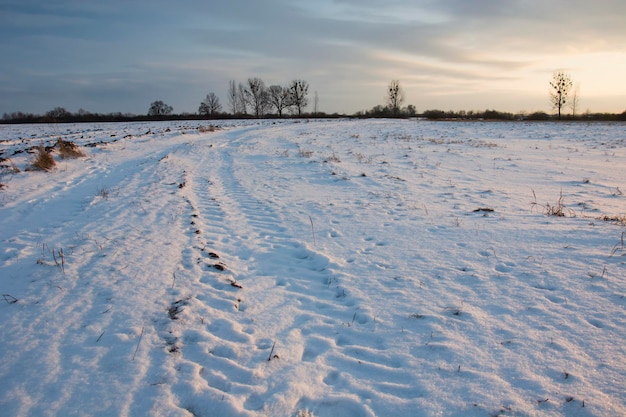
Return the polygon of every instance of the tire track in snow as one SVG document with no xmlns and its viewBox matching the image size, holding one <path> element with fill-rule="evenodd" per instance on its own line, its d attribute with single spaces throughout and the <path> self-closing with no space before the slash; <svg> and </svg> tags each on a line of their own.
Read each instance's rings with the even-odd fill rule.
<svg viewBox="0 0 626 417">
<path fill-rule="evenodd" d="M 397 370 L 408 360 L 403 357 L 389 357 L 382 337 L 371 337 L 372 316 L 367 308 L 361 308 L 343 285 L 339 267 L 323 254 L 310 248 L 295 237 L 289 217 L 279 210 L 279 206 L 259 199 L 243 185 L 238 175 L 255 175 L 240 164 L 239 157 L 246 152 L 245 135 L 240 131 L 241 137 L 228 137 L 228 144 L 204 152 L 188 181 L 186 198 L 193 224 L 189 232 L 193 249 L 186 254 L 187 265 L 196 275 L 192 292 L 196 295 L 181 300 L 181 312 L 172 322 L 171 333 L 175 335 L 174 354 L 179 356 L 175 361 L 184 372 L 172 388 L 180 406 L 202 417 L 217 405 L 232 414 L 252 415 L 277 409 L 343 409 L 355 416 L 372 414 L 368 408 L 357 401 L 355 395 L 371 396 L 342 371 L 359 365 L 362 369 L 361 376 L 366 379 L 374 369 L 381 376 L 380 381 L 371 381 L 371 387 L 405 399 L 408 391 L 414 396 L 422 395 L 424 390 L 406 383 L 414 379 L 410 374 Z M 310 381 L 310 397 L 292 389 L 301 383 L 303 372 Z M 214 252 L 225 267 L 223 271 L 212 269 L 215 259 L 208 257 Z M 192 385 L 197 395 L 187 393 Z M 356 329 L 363 325 L 367 330 Z"/>
<path fill-rule="evenodd" d="M 126 415 L 150 368 L 146 365 L 144 353 L 153 342 L 151 320 L 156 305 L 164 292 L 163 275 L 177 263 L 177 259 L 169 257 L 169 248 L 176 245 L 176 214 L 180 207 L 165 178 L 151 173 L 173 172 L 160 167 L 163 149 L 157 152 L 131 156 L 118 162 L 95 158 L 86 160 L 88 165 L 80 177 L 70 171 L 61 187 L 57 185 L 51 198 L 43 198 L 34 209 L 17 214 L 27 229 L 31 217 L 42 211 L 49 221 L 34 233 L 18 233 L 24 245 L 38 245 L 40 253 L 25 254 L 16 267 L 23 267 L 19 275 L 31 274 L 32 283 L 28 298 L 22 300 L 22 314 L 14 316 L 12 327 L 20 336 L 7 339 L 6 347 L 15 344 L 14 356 L 9 363 L 29 363 L 19 373 L 39 372 L 43 377 L 29 377 L 28 381 L 39 381 L 26 387 L 16 382 L 12 390 L 24 392 L 32 401 L 17 407 L 25 414 L 51 415 L 72 405 L 95 413 Z M 37 393 L 53 390 L 57 399 L 52 403 L 39 403 Z M 93 390 L 103 393 L 98 404 L 82 404 Z M 142 328 L 146 328 L 143 343 L 135 361 L 131 360 Z M 37 342 L 20 345 L 21 335 L 37 335 Z M 111 191 L 106 197 L 95 195 L 104 181 Z M 184 151 L 185 147 L 175 144 L 166 148 L 166 153 Z M 63 250 L 63 268 L 56 266 L 60 261 L 60 250 Z M 120 304 L 119 300 L 132 300 L 133 304 Z M 141 205 L 129 204 L 128 200 L 141 201 Z M 34 256 L 38 256 L 37 266 L 28 267 L 29 263 L 35 264 Z M 64 332 L 50 331 L 60 327 L 65 328 Z M 91 369 L 100 369 L 102 373 L 93 373 Z M 147 184 L 145 178 L 155 178 Z"/>
<path fill-rule="evenodd" d="M 272 204 L 271 200 L 261 200 L 256 196 L 262 191 L 247 189 L 241 179 L 248 175 L 271 175 L 271 170 L 261 168 L 257 173 L 252 166 L 246 165 L 244 151 L 224 154 L 220 177 L 223 197 L 232 211 L 240 214 L 240 223 L 251 230 L 259 249 L 251 265 L 249 305 L 247 312 L 254 314 L 258 335 L 275 343 L 280 356 L 280 364 L 283 381 L 274 381 L 270 375 L 263 411 L 275 400 L 272 390 L 289 400 L 293 410 L 309 408 L 323 414 L 325 410 L 345 410 L 346 415 L 371 415 L 369 409 L 354 398 L 370 398 L 381 392 L 398 397 L 398 401 L 425 396 L 428 390 L 418 383 L 414 374 L 399 369 L 415 361 L 410 355 L 391 353 L 383 336 L 374 336 L 371 332 L 377 332 L 375 318 L 369 308 L 353 297 L 339 266 L 322 253 L 303 244 L 293 230 L 303 229 L 293 225 L 289 210 L 283 209 L 285 201 Z M 300 383 L 304 372 L 310 380 L 310 397 L 293 392 L 291 386 Z M 248 410 L 258 411 L 261 404 L 250 402 L 245 404 Z M 333 339 L 327 335 L 337 334 Z"/>
<path fill-rule="evenodd" d="M 155 383 L 159 387 L 160 395 L 171 396 L 167 406 L 185 410 L 199 416 L 210 412 L 225 415 L 240 415 L 237 410 L 243 409 L 241 401 L 258 382 L 254 371 L 240 364 L 248 360 L 240 355 L 249 349 L 252 339 L 244 330 L 239 317 L 244 308 L 240 288 L 235 284 L 239 278 L 236 266 L 245 264 L 233 249 L 238 243 L 238 239 L 218 196 L 214 191 L 213 178 L 216 174 L 215 167 L 219 165 L 220 153 L 208 145 L 200 143 L 195 145 L 194 154 L 189 156 L 188 169 L 180 190 L 186 209 L 182 231 L 187 237 L 188 243 L 182 250 L 182 263 L 169 293 L 171 301 L 166 316 L 164 311 L 160 334 L 167 356 L 160 376 Z"/>
<path fill-rule="evenodd" d="M 182 194 L 188 206 L 189 226 L 186 231 L 190 244 L 183 251 L 183 268 L 176 288 L 171 291 L 170 323 L 160 331 L 170 353 L 169 364 L 161 373 L 176 376 L 168 380 L 179 407 L 201 416 L 218 406 L 225 412 L 237 415 L 236 410 L 249 415 L 268 408 L 287 392 L 291 408 L 302 399 L 297 393 L 289 393 L 289 379 L 283 379 L 278 368 L 290 367 L 292 381 L 297 379 L 303 363 L 313 374 L 316 357 L 333 348 L 335 341 L 315 335 L 316 329 L 325 334 L 342 325 L 341 317 L 352 313 L 353 302 L 338 285 L 333 265 L 327 257 L 309 249 L 291 236 L 280 214 L 248 192 L 236 178 L 236 167 L 231 152 L 236 152 L 239 144 L 230 143 L 220 147 L 203 149 L 199 158 L 194 160 L 194 169 L 187 173 Z M 321 289 L 326 295 L 325 300 L 315 296 Z M 189 395 L 191 385 L 198 395 Z M 224 270 L 216 269 L 214 265 L 222 265 Z"/>
</svg>

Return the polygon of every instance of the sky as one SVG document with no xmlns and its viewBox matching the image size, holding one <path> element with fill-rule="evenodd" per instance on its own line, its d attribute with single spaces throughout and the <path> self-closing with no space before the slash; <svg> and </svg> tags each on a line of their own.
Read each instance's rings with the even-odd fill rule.
<svg viewBox="0 0 626 417">
<path fill-rule="evenodd" d="M 228 111 L 227 90 L 229 81 L 243 82 L 252 77 L 259 77 L 268 85 L 285 85 L 296 78 L 308 81 L 310 103 L 317 91 L 319 111 L 351 114 L 384 103 L 386 88 L 391 80 L 399 80 L 406 97 L 404 104 L 413 104 L 419 112 L 428 109 L 457 110 L 496 110 L 514 112 L 553 111 L 548 98 L 549 84 L 555 71 L 565 71 L 572 77 L 579 99 L 577 111 L 621 113 L 626 110 L 626 2 L 622 0 L 385 0 L 236 0 L 224 1 L 202 0 L 106 0 L 0 0 L 0 114 L 18 111 L 41 114 L 56 107 L 102 113 L 116 112 L 146 114 L 152 101 L 161 100 L 173 107 L 175 113 L 195 112 L 208 93 L 214 92 Z"/>
</svg>

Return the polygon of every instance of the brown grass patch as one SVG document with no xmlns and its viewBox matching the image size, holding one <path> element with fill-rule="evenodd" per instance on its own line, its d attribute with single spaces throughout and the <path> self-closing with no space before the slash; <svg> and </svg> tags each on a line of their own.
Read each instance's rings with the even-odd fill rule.
<svg viewBox="0 0 626 417">
<path fill-rule="evenodd" d="M 197 128 L 198 132 L 201 133 L 213 132 L 219 129 L 218 127 L 213 125 L 208 125 L 210 126 L 201 126 Z"/>
<path fill-rule="evenodd" d="M 36 170 L 48 171 L 54 167 L 56 163 L 50 152 L 42 145 L 37 146 L 37 153 L 32 163 L 32 168 Z"/>
<path fill-rule="evenodd" d="M 599 220 L 608 222 L 612 222 L 623 225 L 626 225 L 626 214 L 623 215 L 613 216 L 604 215 L 597 218 Z"/>
<path fill-rule="evenodd" d="M 60 138 L 56 141 L 55 147 L 57 149 L 61 158 L 64 159 L 73 159 L 87 156 L 80 148 L 79 146 L 72 142 L 66 141 Z"/>
</svg>

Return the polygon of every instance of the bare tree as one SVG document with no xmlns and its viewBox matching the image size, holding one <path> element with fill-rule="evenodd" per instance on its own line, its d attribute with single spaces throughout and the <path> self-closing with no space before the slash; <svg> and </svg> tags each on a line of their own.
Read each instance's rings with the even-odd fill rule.
<svg viewBox="0 0 626 417">
<path fill-rule="evenodd" d="M 404 92 L 398 80 L 392 80 L 389 85 L 387 91 L 387 104 L 392 113 L 393 117 L 397 117 L 400 113 L 401 106 L 405 99 Z"/>
<path fill-rule="evenodd" d="M 211 92 L 206 97 L 201 103 L 198 110 L 198 113 L 203 116 L 213 116 L 220 112 L 222 107 L 219 101 L 218 97 L 215 93 Z"/>
<path fill-rule="evenodd" d="M 229 105 L 233 115 L 236 115 L 239 111 L 239 107 L 238 92 L 235 80 L 231 80 L 230 82 L 229 80 L 228 95 L 228 99 Z"/>
<path fill-rule="evenodd" d="M 278 116 L 282 118 L 282 113 L 284 109 L 288 107 L 290 103 L 289 98 L 289 89 L 278 85 L 273 85 L 268 88 L 268 94 L 269 104 L 276 109 Z"/>
<path fill-rule="evenodd" d="M 244 85 L 245 84 L 239 83 L 238 86 L 237 97 L 238 109 L 241 114 L 245 115 L 247 114 L 247 110 L 246 95 L 245 93 L 246 89 Z"/>
<path fill-rule="evenodd" d="M 579 94 L 580 90 L 580 85 L 576 84 L 573 91 L 570 102 L 569 101 L 569 106 L 572 110 L 572 115 L 576 117 L 578 107 L 579 107 L 580 98 Z"/>
<path fill-rule="evenodd" d="M 149 116 L 163 116 L 172 114 L 173 110 L 172 106 L 166 105 L 163 101 L 159 100 L 151 103 L 148 113 Z"/>
<path fill-rule="evenodd" d="M 55 108 L 47 112 L 46 113 L 46 117 L 53 119 L 62 119 L 70 117 L 72 114 L 64 108 L 62 107 L 55 107 Z"/>
<path fill-rule="evenodd" d="M 309 86 L 307 81 L 301 80 L 293 80 L 289 86 L 289 101 L 290 105 L 294 107 L 296 111 L 299 116 L 302 114 L 302 110 L 308 105 L 308 98 L 307 100 L 308 90 Z"/>
<path fill-rule="evenodd" d="M 250 105 L 254 111 L 255 116 L 258 118 L 263 116 L 268 104 L 268 93 L 264 82 L 260 78 L 257 77 L 248 79 L 248 84 L 245 89 L 245 102 Z"/>
<path fill-rule="evenodd" d="M 570 77 L 567 73 L 560 71 L 553 73 L 552 81 L 550 83 L 551 89 L 549 94 L 550 102 L 554 108 L 558 109 L 558 117 L 561 118 L 561 109 L 568 101 L 567 99 L 573 84 Z"/>
</svg>

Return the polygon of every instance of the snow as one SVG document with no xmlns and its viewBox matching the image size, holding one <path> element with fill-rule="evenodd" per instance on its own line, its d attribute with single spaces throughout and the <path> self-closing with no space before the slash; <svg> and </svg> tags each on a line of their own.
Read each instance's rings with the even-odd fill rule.
<svg viewBox="0 0 626 417">
<path fill-rule="evenodd" d="M 467 416 L 626 416 L 625 282 L 626 130 L 621 123 L 432 122 L 415 120 L 218 121 L 219 129 L 209 132 L 203 122 L 0 125 L 2 169 L 0 199 L 0 407 L 4 416 Z M 32 157 L 27 150 L 40 144 L 51 146 L 60 137 L 81 146 L 87 157 L 63 160 L 54 152 L 57 166 L 49 172 L 27 170 Z M 564 217 L 546 215 L 561 199 Z"/>
</svg>

